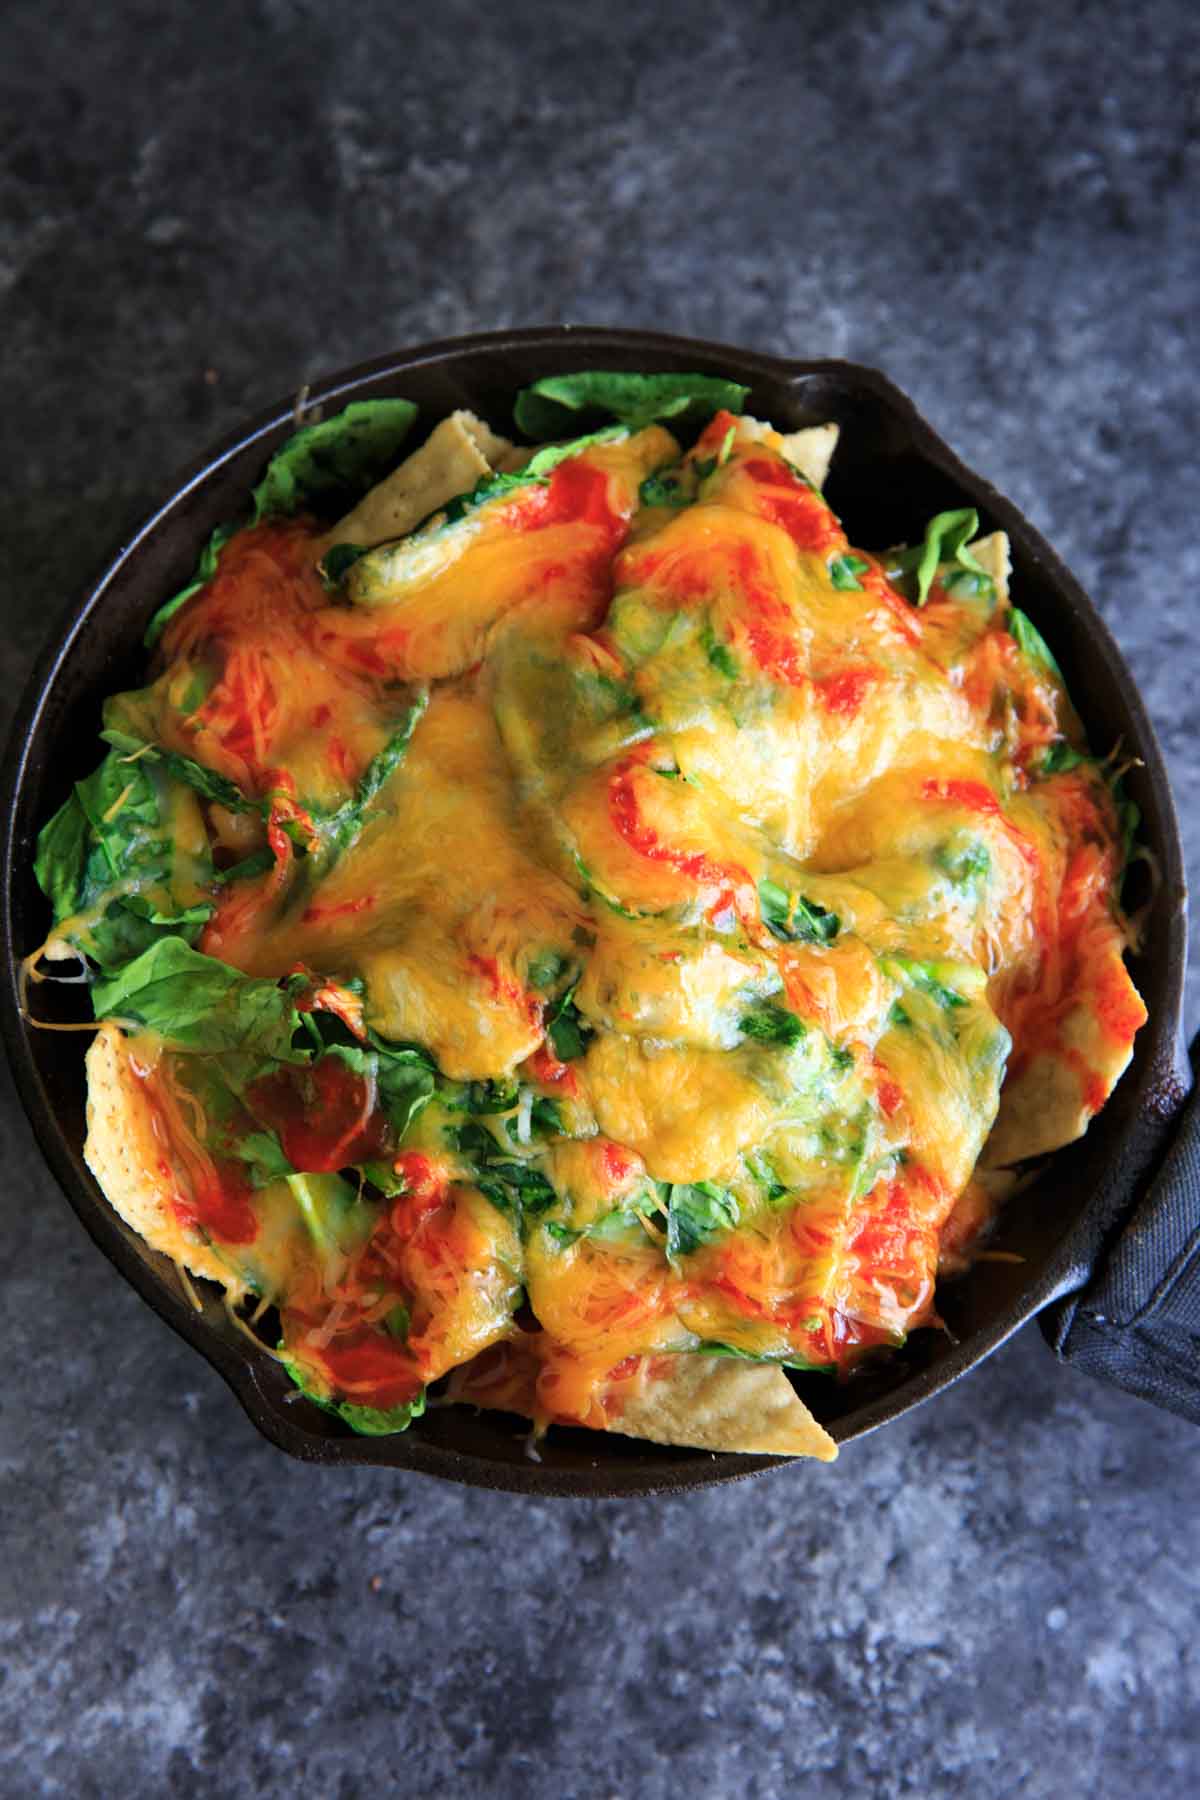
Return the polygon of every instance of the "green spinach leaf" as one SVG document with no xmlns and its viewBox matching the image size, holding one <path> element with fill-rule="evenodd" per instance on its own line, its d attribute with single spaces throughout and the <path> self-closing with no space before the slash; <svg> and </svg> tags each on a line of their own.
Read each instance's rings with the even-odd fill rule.
<svg viewBox="0 0 1200 1800">
<path fill-rule="evenodd" d="M 368 553 L 370 547 L 346 542 L 340 542 L 331 546 L 319 563 L 318 570 L 322 583 L 328 592 L 336 592 L 351 567 L 363 556 Z"/>
<path fill-rule="evenodd" d="M 978 598 L 995 596 L 995 584 L 991 576 L 984 572 L 963 568 L 959 568 L 946 575 L 943 581 L 944 592 L 949 596 L 957 598 Z"/>
<path fill-rule="evenodd" d="M 738 663 L 727 644 L 717 637 L 712 625 L 707 623 L 701 633 L 701 643 L 709 664 L 728 679 L 737 679 L 739 672 Z"/>
<path fill-rule="evenodd" d="M 1068 772 L 1089 760 L 1086 754 L 1077 750 L 1064 739 L 1049 746 L 1037 766 L 1037 772 L 1040 776 L 1047 777 L 1058 774 Z"/>
<path fill-rule="evenodd" d="M 927 525 L 922 544 L 899 552 L 893 558 L 893 569 L 915 580 L 914 602 L 919 606 L 925 604 L 940 565 L 955 563 L 990 582 L 990 577 L 966 546 L 978 534 L 979 522 L 975 509 L 959 509 L 939 513 Z"/>
<path fill-rule="evenodd" d="M 584 1054 L 589 1040 L 593 1033 L 574 1003 L 573 997 L 579 978 L 546 1010 L 545 1027 L 556 1057 L 563 1062 L 570 1062 Z"/>
<path fill-rule="evenodd" d="M 408 1307 L 400 1301 L 386 1314 L 383 1323 L 388 1334 L 400 1342 L 407 1342 L 411 1326 L 411 1315 Z"/>
<path fill-rule="evenodd" d="M 281 1361 L 293 1383 L 308 1399 L 324 1411 L 337 1417 L 360 1435 L 375 1436 L 392 1435 L 404 1430 L 425 1412 L 426 1398 L 423 1390 L 411 1402 L 389 1409 L 379 1409 L 326 1399 L 316 1392 L 297 1363 L 285 1353 L 282 1342 L 279 1346 Z"/>
<path fill-rule="evenodd" d="M 832 584 L 837 591 L 862 591 L 862 584 L 857 577 L 869 569 L 869 562 L 864 558 L 851 554 L 842 554 L 832 558 L 829 563 L 829 570 Z"/>
<path fill-rule="evenodd" d="M 722 1232 L 734 1228 L 740 1219 L 737 1198 L 731 1191 L 710 1182 L 670 1185 L 667 1200 L 668 1223 L 666 1253 L 671 1262 L 692 1252 Z"/>
<path fill-rule="evenodd" d="M 301 1060 L 292 1048 L 292 1039 L 301 1021 L 288 988 L 264 979 L 249 977 L 217 959 L 198 953 L 177 936 L 161 938 L 129 965 L 94 982 L 91 992 L 96 1018 L 115 1017 L 138 1024 L 157 1033 L 177 1050 L 212 1053 L 236 1051 L 285 1062 Z"/>
<path fill-rule="evenodd" d="M 352 403 L 329 418 L 299 428 L 272 457 L 262 479 L 252 491 L 253 523 L 267 517 L 286 516 L 352 492 L 364 493 L 395 465 L 397 454 L 417 417 L 417 407 L 405 399 L 392 398 Z"/>
<path fill-rule="evenodd" d="M 1034 663 L 1044 668 L 1061 681 L 1061 669 L 1041 634 L 1025 614 L 1015 607 L 1009 612 L 1008 629 L 1026 656 Z"/>
<path fill-rule="evenodd" d="M 332 861 L 352 843 L 361 828 L 368 808 L 403 760 L 418 724 L 428 706 L 428 692 L 420 692 L 398 719 L 394 732 L 382 750 L 377 753 L 360 779 L 352 797 L 333 813 L 316 821 L 322 850 L 320 861 L 322 875 L 327 873 Z"/>
<path fill-rule="evenodd" d="M 523 1140 L 519 1134 L 520 1129 L 518 1119 L 514 1117 L 507 1118 L 504 1122 L 505 1131 L 514 1145 L 529 1141 L 535 1135 L 539 1137 L 556 1137 L 566 1135 L 558 1103 L 551 1097 L 538 1095 L 531 1100 L 529 1115 L 529 1137 Z"/>
<path fill-rule="evenodd" d="M 1122 866 L 1127 865 L 1134 851 L 1141 822 L 1141 810 L 1125 790 L 1123 779 L 1119 776 L 1111 783 L 1111 793 L 1116 808 L 1122 848 Z"/>
<path fill-rule="evenodd" d="M 652 474 L 644 479 L 639 490 L 639 502 L 642 507 L 658 507 L 681 508 L 691 504 L 694 496 L 689 492 L 677 473 L 665 472 Z"/>
<path fill-rule="evenodd" d="M 251 1181 L 255 1189 L 276 1181 L 297 1173 L 284 1153 L 275 1131 L 260 1129 L 236 1140 L 234 1147 L 237 1157 L 247 1165 Z"/>
<path fill-rule="evenodd" d="M 518 1104 L 520 1097 L 520 1084 L 513 1078 L 473 1081 L 466 1084 L 459 1102 L 464 1110 L 476 1116 L 498 1115 L 512 1111 Z"/>
<path fill-rule="evenodd" d="M 774 935 L 785 941 L 798 941 L 819 944 L 833 943 L 840 930 L 840 919 L 834 912 L 806 899 L 800 894 L 793 895 L 771 879 L 763 879 L 757 884 L 763 920 Z"/>
<path fill-rule="evenodd" d="M 241 880 L 254 878 L 268 871 L 274 865 L 275 859 L 273 851 L 268 847 L 264 847 L 230 867 L 216 872 L 214 876 L 215 882 L 222 886 Z"/>
<path fill-rule="evenodd" d="M 233 523 L 223 523 L 214 529 L 201 552 L 195 571 L 189 582 L 154 612 L 142 639 L 146 648 L 153 648 L 166 625 L 191 597 L 210 581 L 217 572 L 219 552 L 235 533 L 237 526 Z"/>
<path fill-rule="evenodd" d="M 182 856 L 173 841 L 170 826 L 170 787 L 162 773 L 121 757 L 114 749 L 72 793 L 39 834 L 33 873 L 52 906 L 56 926 L 82 913 L 90 916 L 78 932 L 76 945 L 107 971 L 136 957 L 166 934 L 193 940 L 214 909 L 211 902 L 198 895 L 198 885 L 215 879 L 209 854 Z"/>
<path fill-rule="evenodd" d="M 557 1198 L 554 1188 L 539 1170 L 506 1154 L 492 1133 L 479 1124 L 470 1123 L 448 1129 L 447 1134 L 454 1148 L 472 1163 L 474 1183 L 497 1208 L 522 1228 L 527 1220 L 537 1218 L 555 1204 Z"/>
<path fill-rule="evenodd" d="M 788 1048 L 792 1047 L 806 1035 L 806 1028 L 801 1020 L 793 1012 L 773 1004 L 764 1004 L 741 1018 L 741 1030 L 745 1036 L 766 1043 Z"/>
<path fill-rule="evenodd" d="M 773 1202 L 785 1197 L 790 1190 L 780 1181 L 776 1172 L 766 1156 L 760 1151 L 743 1152 L 743 1163 L 748 1173 L 762 1191 L 767 1200 Z"/>
<path fill-rule="evenodd" d="M 418 1114 L 435 1092 L 436 1078 L 433 1064 L 423 1051 L 407 1048 L 384 1048 L 376 1038 L 377 1067 L 376 1072 L 380 1102 L 397 1136 L 401 1141 Z"/>
<path fill-rule="evenodd" d="M 119 722 L 121 715 L 119 707 L 120 695 L 105 704 L 105 727 L 99 735 L 126 758 L 136 755 L 140 761 L 161 763 L 170 776 L 190 787 L 204 798 L 214 801 L 236 813 L 265 809 L 265 805 L 248 800 L 233 782 L 183 754 L 162 748 L 123 728 Z"/>
<path fill-rule="evenodd" d="M 486 1164 L 476 1175 L 476 1185 L 498 1209 L 522 1225 L 528 1219 L 536 1217 L 554 1205 L 557 1197 L 549 1181 L 538 1171 L 520 1162 L 499 1160 Z"/>
<path fill-rule="evenodd" d="M 888 958 L 887 965 L 891 972 L 900 974 L 910 986 L 925 994 L 946 1011 L 969 1006 L 968 998 L 943 981 L 937 971 L 937 965 L 920 962 L 906 957 L 896 956 Z"/>
<path fill-rule="evenodd" d="M 579 414 L 607 414 L 635 431 L 657 421 L 670 421 L 675 428 L 686 431 L 701 425 L 721 409 L 740 414 L 749 391 L 747 387 L 724 378 L 695 374 L 651 374 L 609 371 L 583 371 L 574 374 L 544 378 L 519 393 L 513 412 L 518 428 L 534 441 L 562 437 L 572 430 Z"/>
<path fill-rule="evenodd" d="M 697 1346 L 696 1353 L 700 1354 L 738 1359 L 762 1364 L 771 1364 L 804 1372 L 833 1373 L 837 1367 L 833 1362 L 817 1363 L 800 1356 L 787 1354 L 773 1355 L 758 1354 L 724 1343 L 708 1341 Z"/>
<path fill-rule="evenodd" d="M 376 1082 L 379 1103 L 398 1139 L 402 1140 L 410 1125 L 435 1092 L 437 1084 L 436 1064 L 426 1051 L 416 1045 L 392 1044 L 370 1030 L 367 1045 L 337 1042 L 321 1045 L 317 1056 L 334 1057 L 357 1074 Z M 330 1015 L 320 1014 L 318 1018 L 325 1020 Z"/>
<path fill-rule="evenodd" d="M 366 1407 L 344 1402 L 332 1409 L 353 1430 L 360 1435 L 371 1436 L 393 1435 L 407 1429 L 410 1423 L 424 1413 L 426 1405 L 425 1393 L 423 1392 L 410 1403 L 384 1410 Z"/>
</svg>

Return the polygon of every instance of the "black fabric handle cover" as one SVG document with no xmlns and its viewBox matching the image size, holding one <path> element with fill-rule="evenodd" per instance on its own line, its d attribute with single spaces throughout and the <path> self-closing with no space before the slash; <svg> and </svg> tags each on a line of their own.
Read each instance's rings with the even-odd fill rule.
<svg viewBox="0 0 1200 1800">
<path fill-rule="evenodd" d="M 1131 1185 L 1122 1229 L 1097 1255 L 1085 1285 L 1047 1309 L 1039 1318 L 1043 1333 L 1061 1360 L 1200 1424 L 1200 1034 L 1191 1049 L 1192 1089 L 1166 1130 L 1167 1148 L 1154 1159 L 1158 1169 L 1146 1186 L 1144 1179 Z"/>
</svg>

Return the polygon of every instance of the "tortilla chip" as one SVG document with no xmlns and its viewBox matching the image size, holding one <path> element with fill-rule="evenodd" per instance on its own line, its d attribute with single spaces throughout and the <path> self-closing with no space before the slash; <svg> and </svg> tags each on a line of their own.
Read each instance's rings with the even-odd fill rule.
<svg viewBox="0 0 1200 1800">
<path fill-rule="evenodd" d="M 236 1300 L 249 1290 L 207 1244 L 179 1222 L 172 1204 L 172 1180 L 144 1087 L 134 1071 L 129 1044 L 115 1024 L 100 1026 L 86 1056 L 88 1090 L 85 1159 L 111 1206 L 150 1246 L 196 1275 L 221 1282 Z"/>
<path fill-rule="evenodd" d="M 999 1168 L 1030 1157 L 1045 1155 L 1079 1138 L 1106 1102 L 1131 1060 L 1134 1034 L 1148 1014 L 1123 961 L 1124 939 L 1115 922 L 1104 917 L 1093 931 L 1094 949 L 1078 974 L 1067 1005 L 1059 1019 L 1054 1045 L 1041 1049 L 1003 1085 L 998 1115 L 982 1159 L 985 1168 Z"/>
<path fill-rule="evenodd" d="M 425 518 L 493 472 L 514 447 L 470 412 L 459 410 L 441 422 L 418 450 L 364 496 L 357 506 L 319 540 L 315 550 L 319 557 L 334 543 L 348 543 L 367 548 L 404 536 Z"/>
<path fill-rule="evenodd" d="M 466 1362 L 456 1366 L 448 1374 L 445 1399 L 453 1403 L 463 1402 L 484 1410 L 509 1412 L 533 1420 L 537 1411 L 536 1394 L 540 1362 L 529 1341 L 532 1334 L 522 1334 L 517 1338 L 492 1344 Z"/>
<path fill-rule="evenodd" d="M 781 437 L 781 449 L 784 457 L 818 488 L 823 487 L 839 437 L 839 427 L 834 423 L 800 429 Z"/>
<path fill-rule="evenodd" d="M 519 473 L 531 462 L 533 458 L 548 446 L 544 444 L 528 445 L 519 445 L 509 444 L 498 457 L 492 459 L 495 470 L 499 473 Z M 498 439 L 497 443 L 504 444 L 506 440 Z"/>
<path fill-rule="evenodd" d="M 782 1367 L 704 1353 L 686 1352 L 646 1357 L 632 1374 L 607 1388 L 586 1420 L 559 1419 L 654 1442 L 713 1451 L 836 1459 L 838 1447 L 800 1401 Z M 494 1346 L 451 1372 L 446 1398 L 545 1421 L 536 1393 L 540 1364 L 535 1334 Z"/>
<path fill-rule="evenodd" d="M 1045 1155 L 1081 1137 L 1110 1094 L 1130 1061 L 1132 1049 L 1115 1049 L 1084 1073 L 1051 1052 L 1039 1052 L 1004 1088 L 996 1123 L 986 1146 L 983 1162 L 986 1169 L 1000 1168 L 1031 1157 Z"/>
<path fill-rule="evenodd" d="M 1008 600 L 1011 569 L 1011 557 L 1010 544 L 1006 533 L 998 531 L 976 540 L 968 546 L 969 552 L 992 579 L 1001 600 Z"/>
<path fill-rule="evenodd" d="M 1030 1157 L 1046 1154 L 1082 1136 L 1092 1115 L 1084 1105 L 1082 1084 L 1076 1071 L 1051 1052 L 1043 1052 L 1034 1056 L 1024 1069 L 1005 1086 L 997 1119 L 985 1150 L 984 1161 L 988 1168 L 998 1168 Z"/>
<path fill-rule="evenodd" d="M 608 1429 L 654 1442 L 726 1452 L 812 1457 L 830 1462 L 837 1458 L 837 1445 L 799 1399 L 782 1367 L 703 1353 L 686 1353 L 667 1359 L 656 1359 L 643 1390 L 625 1399 Z"/>
</svg>

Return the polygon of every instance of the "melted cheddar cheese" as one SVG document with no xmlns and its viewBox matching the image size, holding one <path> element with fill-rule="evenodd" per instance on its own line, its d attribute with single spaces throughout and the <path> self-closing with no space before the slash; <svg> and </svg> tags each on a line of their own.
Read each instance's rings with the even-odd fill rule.
<svg viewBox="0 0 1200 1800">
<path fill-rule="evenodd" d="M 602 434 L 536 477 L 359 557 L 332 594 L 314 564 L 329 535 L 315 521 L 265 522 L 232 538 L 211 579 L 168 624 L 150 685 L 109 704 L 108 727 L 162 756 L 184 836 L 205 832 L 212 871 L 195 953 L 239 973 L 247 996 L 287 992 L 307 1041 L 192 1055 L 161 1027 L 131 1038 L 179 1221 L 281 1315 L 284 1355 L 310 1392 L 350 1408 L 410 1409 L 428 1383 L 486 1353 L 473 1391 L 549 1420 L 610 1424 L 647 1359 L 713 1347 L 806 1368 L 837 1369 L 933 1320 L 939 1245 L 952 1219 L 984 1220 L 976 1169 L 1041 1153 L 1080 1131 L 1119 1078 L 1144 1012 L 1122 964 L 1119 828 L 1110 785 L 1087 751 L 1057 672 L 1013 637 L 1004 580 L 943 566 L 923 607 L 911 603 L 887 554 L 857 549 L 771 429 L 720 413 L 686 454 L 662 426 Z"/>
</svg>

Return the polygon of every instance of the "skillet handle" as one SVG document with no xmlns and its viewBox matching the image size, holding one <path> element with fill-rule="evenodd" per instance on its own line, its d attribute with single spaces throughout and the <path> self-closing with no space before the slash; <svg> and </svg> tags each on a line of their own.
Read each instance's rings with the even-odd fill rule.
<svg viewBox="0 0 1200 1800">
<path fill-rule="evenodd" d="M 1186 1072 L 1181 1090 L 1185 1097 L 1167 1127 L 1165 1149 L 1155 1153 L 1149 1179 L 1134 1180 L 1116 1232 L 1098 1247 L 1090 1267 L 1082 1270 L 1082 1286 L 1047 1310 L 1038 1323 L 1059 1359 L 1200 1424 L 1200 1033 L 1191 1046 L 1191 1093 Z"/>
</svg>

